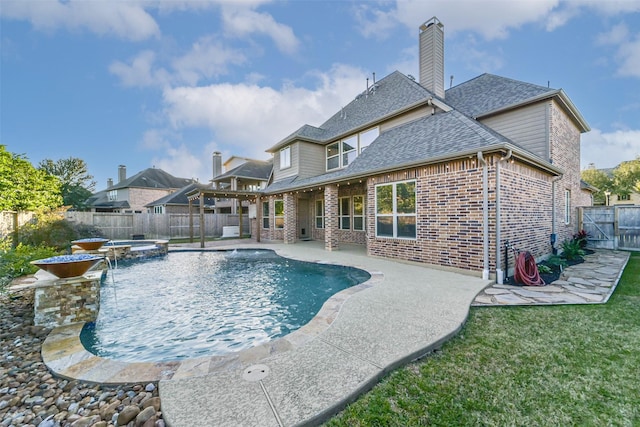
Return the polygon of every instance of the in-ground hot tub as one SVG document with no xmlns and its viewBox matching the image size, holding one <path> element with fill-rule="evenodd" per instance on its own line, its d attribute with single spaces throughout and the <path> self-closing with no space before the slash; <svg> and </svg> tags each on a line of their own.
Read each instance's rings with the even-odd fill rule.
<svg viewBox="0 0 640 427">
<path fill-rule="evenodd" d="M 149 258 L 159 256 L 165 256 L 168 252 L 168 240 L 111 240 L 103 245 L 100 249 L 101 252 L 105 252 L 106 256 L 111 260 L 133 259 L 140 258 Z"/>
</svg>

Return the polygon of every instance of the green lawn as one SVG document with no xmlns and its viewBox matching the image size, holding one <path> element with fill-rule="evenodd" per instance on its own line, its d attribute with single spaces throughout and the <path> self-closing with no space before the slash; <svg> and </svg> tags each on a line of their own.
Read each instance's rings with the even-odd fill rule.
<svg viewBox="0 0 640 427">
<path fill-rule="evenodd" d="M 328 426 L 632 426 L 640 426 L 640 253 L 633 253 L 617 288 L 607 304 L 562 306 L 472 308 L 467 324 L 457 337 L 445 344 L 441 350 L 426 358 L 393 372 L 369 392 L 328 422 Z"/>
</svg>

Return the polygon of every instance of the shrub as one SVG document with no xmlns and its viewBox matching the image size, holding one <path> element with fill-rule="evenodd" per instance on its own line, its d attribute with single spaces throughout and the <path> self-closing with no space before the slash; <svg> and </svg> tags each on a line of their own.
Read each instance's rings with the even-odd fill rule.
<svg viewBox="0 0 640 427">
<path fill-rule="evenodd" d="M 31 261 L 51 257 L 59 254 L 59 251 L 54 248 L 42 246 L 31 246 L 20 244 L 14 249 L 2 249 L 0 252 L 0 290 L 3 290 L 13 279 L 21 276 L 35 273 L 39 268 L 29 263 Z"/>
<path fill-rule="evenodd" d="M 581 249 L 585 248 L 588 242 L 588 238 L 590 237 L 589 233 L 585 230 L 583 229 L 573 235 L 572 238 L 573 241 L 577 242 L 577 243 Z"/>
<path fill-rule="evenodd" d="M 580 241 L 573 239 L 567 240 L 562 243 L 562 252 L 561 256 L 568 261 L 572 261 L 581 259 L 585 255 L 585 251 L 581 247 Z"/>
<path fill-rule="evenodd" d="M 552 268 L 547 265 L 543 264 L 539 264 L 537 265 L 539 274 L 550 274 L 553 272 Z"/>
<path fill-rule="evenodd" d="M 61 251 L 67 251 L 70 247 L 71 241 L 82 238 L 99 237 L 103 237 L 99 229 L 89 225 L 73 223 L 64 219 L 61 212 L 54 212 L 37 216 L 34 220 L 21 227 L 18 232 L 18 241 L 22 244 L 35 247 L 40 246 L 53 247 Z"/>
</svg>

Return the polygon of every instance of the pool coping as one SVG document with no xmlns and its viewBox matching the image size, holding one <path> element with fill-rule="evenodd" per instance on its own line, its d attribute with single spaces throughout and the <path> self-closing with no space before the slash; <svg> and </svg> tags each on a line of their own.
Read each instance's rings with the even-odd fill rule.
<svg viewBox="0 0 640 427">
<path fill-rule="evenodd" d="M 256 363 L 267 357 L 295 349 L 313 340 L 329 328 L 338 315 L 343 305 L 352 295 L 382 283 L 384 279 L 382 272 L 343 263 L 331 262 L 320 260 L 310 261 L 306 259 L 299 259 L 309 262 L 333 265 L 347 265 L 367 271 L 371 276 L 369 280 L 336 293 L 327 300 L 313 319 L 303 326 L 290 334 L 248 349 L 219 356 L 211 356 L 163 362 L 126 362 L 97 356 L 87 351 L 80 339 L 80 334 L 86 322 L 56 327 L 50 332 L 43 344 L 41 350 L 43 361 L 52 373 L 60 377 L 93 383 L 108 384 L 127 384 L 196 377 L 227 370 L 234 370 L 246 365 Z M 189 251 L 202 251 L 209 252 L 234 250 L 226 248 L 170 248 L 170 252 Z M 290 259 L 298 259 L 290 254 L 284 255 L 276 248 L 264 248 L 273 251 L 280 256 Z M 241 246 L 233 249 L 245 249 Z M 252 250 L 256 247 L 246 246 Z"/>
</svg>

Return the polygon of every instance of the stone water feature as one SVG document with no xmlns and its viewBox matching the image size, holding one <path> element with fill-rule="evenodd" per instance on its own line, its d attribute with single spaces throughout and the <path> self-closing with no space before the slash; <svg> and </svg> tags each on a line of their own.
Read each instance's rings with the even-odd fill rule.
<svg viewBox="0 0 640 427">
<path fill-rule="evenodd" d="M 95 253 L 76 253 L 69 255 L 56 256 L 31 262 L 41 269 L 35 275 L 36 280 L 24 286 L 34 288 L 34 324 L 50 328 L 81 322 L 90 322 L 96 320 L 100 306 L 100 284 L 103 272 L 106 267 L 104 256 L 97 253 L 98 249 L 108 240 L 104 239 L 85 239 L 71 243 L 87 247 L 86 251 Z"/>
</svg>

